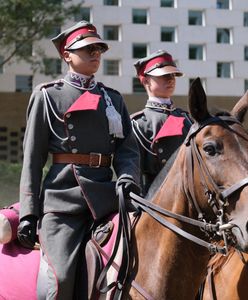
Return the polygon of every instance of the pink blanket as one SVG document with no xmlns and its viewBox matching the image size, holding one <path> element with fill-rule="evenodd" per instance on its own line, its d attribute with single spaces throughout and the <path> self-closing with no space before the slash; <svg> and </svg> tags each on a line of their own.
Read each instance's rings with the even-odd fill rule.
<svg viewBox="0 0 248 300">
<path fill-rule="evenodd" d="M 36 300 L 36 286 L 37 276 L 39 267 L 40 251 L 31 251 L 27 249 L 20 246 L 17 241 L 11 241 L 13 242 L 3 245 L 0 244 L 0 300 Z"/>
</svg>

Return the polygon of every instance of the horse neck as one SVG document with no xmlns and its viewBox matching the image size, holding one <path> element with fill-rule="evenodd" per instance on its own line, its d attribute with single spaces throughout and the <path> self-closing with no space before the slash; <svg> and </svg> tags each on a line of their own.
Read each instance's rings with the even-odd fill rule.
<svg viewBox="0 0 248 300">
<path fill-rule="evenodd" d="M 137 273 L 135 279 L 154 299 L 193 299 L 204 276 L 206 269 L 209 256 L 208 251 L 190 241 L 180 237 L 176 234 L 165 228 L 151 217 L 144 213 L 141 218 L 135 230 L 136 240 L 136 248 L 138 260 L 137 269 Z M 152 201 L 158 205 L 175 213 L 188 216 L 192 216 L 194 214 L 192 206 L 189 203 L 184 192 L 183 181 L 183 162 L 177 159 L 168 176 L 162 185 L 159 192 L 157 193 Z M 190 233 L 195 234 L 197 230 L 192 231 L 192 228 L 173 219 L 167 218 L 170 221 Z M 137 292 L 133 291 L 134 295 Z"/>
</svg>

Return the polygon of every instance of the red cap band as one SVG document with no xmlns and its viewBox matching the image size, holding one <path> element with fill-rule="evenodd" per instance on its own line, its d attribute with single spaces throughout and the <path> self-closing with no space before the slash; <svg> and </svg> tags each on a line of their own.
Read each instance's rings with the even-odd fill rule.
<svg viewBox="0 0 248 300">
<path fill-rule="evenodd" d="M 138 73 L 140 79 L 144 77 L 145 73 L 154 66 L 154 68 L 156 64 L 157 66 L 158 67 L 164 63 L 173 63 L 173 60 L 171 55 L 165 55 L 157 57 L 156 57 L 150 60 L 145 64 L 143 65 L 139 71 L 139 75 Z"/>
<path fill-rule="evenodd" d="M 74 31 L 69 35 L 67 36 L 61 45 L 61 46 L 60 50 L 62 54 L 63 52 L 65 47 L 78 36 L 89 34 L 97 34 L 96 28 L 93 26 L 89 27 L 81 28 L 79 29 Z"/>
</svg>

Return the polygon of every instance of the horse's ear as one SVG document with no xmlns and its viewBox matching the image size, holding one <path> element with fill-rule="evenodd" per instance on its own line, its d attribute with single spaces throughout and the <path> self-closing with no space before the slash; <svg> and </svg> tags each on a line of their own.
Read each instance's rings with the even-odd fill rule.
<svg viewBox="0 0 248 300">
<path fill-rule="evenodd" d="M 237 118 L 240 122 L 243 122 L 244 120 L 244 118 L 248 108 L 248 89 L 245 94 L 243 96 L 236 104 L 233 108 L 231 112 L 231 114 Z"/>
<path fill-rule="evenodd" d="M 192 83 L 189 90 L 189 101 L 188 105 L 189 107 L 189 111 L 191 115 L 196 122 L 201 122 L 210 116 L 207 106 L 207 98 L 204 90 L 202 86 L 200 78 L 198 76 Z"/>
</svg>

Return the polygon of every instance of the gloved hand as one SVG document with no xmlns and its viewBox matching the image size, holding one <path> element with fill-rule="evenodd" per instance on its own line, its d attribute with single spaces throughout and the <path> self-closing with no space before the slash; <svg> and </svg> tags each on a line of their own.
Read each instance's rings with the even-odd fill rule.
<svg viewBox="0 0 248 300">
<path fill-rule="evenodd" d="M 35 245 L 36 241 L 37 220 L 37 217 L 33 215 L 29 215 L 21 219 L 20 223 L 17 230 L 17 235 L 18 239 L 22 246 L 31 249 L 33 249 Z"/>
<path fill-rule="evenodd" d="M 122 187 L 123 195 L 126 201 L 126 203 L 128 211 L 132 211 L 136 210 L 136 209 L 132 203 L 131 204 L 130 192 L 132 192 L 139 195 L 141 193 L 141 189 L 137 183 L 133 180 L 132 176 L 128 175 L 122 175 L 117 181 L 116 186 L 116 190 L 117 196 L 119 192 L 119 188 Z"/>
<path fill-rule="evenodd" d="M 130 175 L 123 175 L 125 176 L 121 176 L 117 181 L 116 186 L 116 191 L 118 195 L 118 190 L 120 186 L 122 186 L 124 197 L 125 198 L 130 198 L 129 193 L 132 192 L 139 195 L 141 191 L 141 189 L 138 185 Z"/>
</svg>

